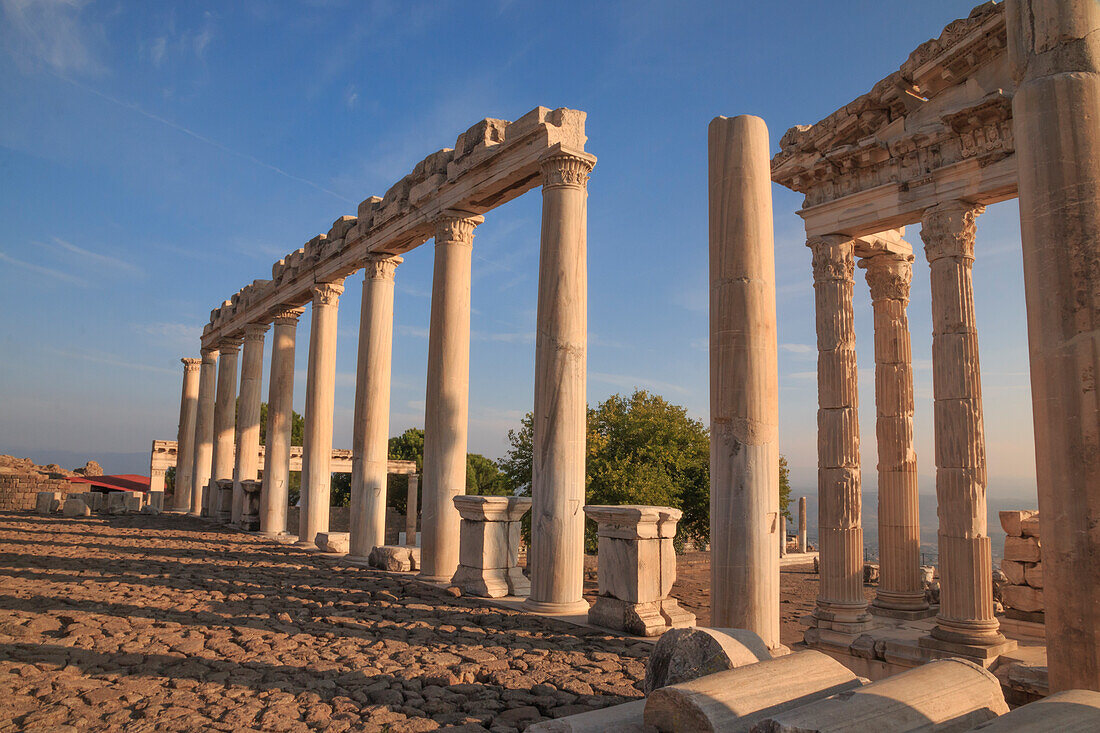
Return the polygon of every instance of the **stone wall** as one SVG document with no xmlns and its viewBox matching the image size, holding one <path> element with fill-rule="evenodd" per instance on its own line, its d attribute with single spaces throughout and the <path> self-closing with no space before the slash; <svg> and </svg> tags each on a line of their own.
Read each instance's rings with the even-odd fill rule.
<svg viewBox="0 0 1100 733">
<path fill-rule="evenodd" d="M 386 507 L 386 545 L 398 545 L 399 533 L 405 531 L 405 517 L 392 507 Z M 329 532 L 350 532 L 350 507 L 330 507 Z M 287 512 L 287 532 L 292 535 L 297 535 L 299 530 L 300 507 L 294 506 L 289 506 Z"/>
<path fill-rule="evenodd" d="M 73 484 L 65 478 L 54 478 L 34 473 L 16 474 L 0 473 L 0 512 L 19 511 L 31 511 L 35 509 L 37 493 L 43 491 L 70 493 L 80 493 L 88 489 L 86 484 Z"/>
<path fill-rule="evenodd" d="M 1045 618 L 1044 613 L 1042 559 L 1038 512 L 1029 510 L 1000 512 L 1000 522 L 1006 533 L 1004 556 L 1001 567 L 1008 581 L 1002 589 L 1002 600 L 1006 618 L 1043 624 Z"/>
</svg>

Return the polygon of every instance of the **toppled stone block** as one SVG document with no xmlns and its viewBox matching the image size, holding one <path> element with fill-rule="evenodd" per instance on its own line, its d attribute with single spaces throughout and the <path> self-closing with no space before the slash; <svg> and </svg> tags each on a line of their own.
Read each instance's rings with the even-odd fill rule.
<svg viewBox="0 0 1100 733">
<path fill-rule="evenodd" d="M 1043 599 L 1042 590 L 1026 585 L 1010 585 L 1002 589 L 1002 596 L 1005 606 L 1027 612 L 1045 611 L 1045 607 Z"/>
<path fill-rule="evenodd" d="M 399 572 L 409 572 L 420 568 L 420 548 L 414 547 L 385 545 L 376 547 L 371 551 L 367 561 L 371 566 L 390 571 Z"/>
<path fill-rule="evenodd" d="M 1040 544 L 1037 538 L 1008 536 L 1005 541 L 1004 552 L 1004 559 L 1019 562 L 1029 562 L 1033 563 L 1041 561 L 1041 553 Z"/>
<path fill-rule="evenodd" d="M 763 641 L 756 633 L 742 629 L 680 628 L 666 631 L 658 641 L 650 655 L 646 668 L 644 691 L 648 694 L 654 690 L 668 685 L 686 682 L 708 675 L 771 659 L 772 655 Z"/>
<path fill-rule="evenodd" d="M 1014 510 L 1010 511 L 999 511 L 999 517 L 1001 526 L 1009 537 L 1019 537 L 1023 536 L 1022 522 L 1026 519 L 1037 516 L 1038 512 L 1033 510 Z"/>
<path fill-rule="evenodd" d="M 346 532 L 325 532 L 316 534 L 315 543 L 320 551 L 328 553 L 339 554 L 348 554 L 350 543 L 350 533 Z"/>
<path fill-rule="evenodd" d="M 66 499 L 62 507 L 62 514 L 67 517 L 84 516 L 90 516 L 92 512 L 85 502 L 82 498 L 71 497 Z"/>
<path fill-rule="evenodd" d="M 860 687 L 863 681 L 837 661 L 822 652 L 807 650 L 702 677 L 691 681 L 654 690 L 647 699 L 644 714 L 645 723 L 664 733 L 687 731 L 748 731 L 752 725 L 767 716 Z"/>
<path fill-rule="evenodd" d="M 636 700 L 631 702 L 537 723 L 526 728 L 526 733 L 646 733 L 644 718 L 645 700 Z"/>
<path fill-rule="evenodd" d="M 56 492 L 43 491 L 37 492 L 36 505 L 36 513 L 44 515 L 51 514 L 57 512 L 60 506 L 63 496 L 62 492 Z"/>
<path fill-rule="evenodd" d="M 1100 692 L 1088 690 L 1066 690 L 1022 706 L 996 719 L 977 726 L 972 730 L 984 733 L 1015 733 L 1022 730 L 1031 733 L 1063 733 L 1067 731 L 1100 731 Z"/>
</svg>

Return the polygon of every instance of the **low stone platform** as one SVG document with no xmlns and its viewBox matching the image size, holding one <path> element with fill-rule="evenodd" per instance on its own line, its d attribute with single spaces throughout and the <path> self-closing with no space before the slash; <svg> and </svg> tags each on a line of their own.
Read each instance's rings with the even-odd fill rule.
<svg viewBox="0 0 1100 733">
<path fill-rule="evenodd" d="M 179 515 L 74 517 L 0 514 L 0 585 L 5 589 L 0 614 L 0 714 L 16 730 L 61 727 L 137 730 L 427 731 L 452 724 L 469 731 L 518 731 L 531 723 L 638 699 L 650 645 L 450 595 L 413 579 L 354 566 L 341 559 L 295 548 Z"/>
</svg>

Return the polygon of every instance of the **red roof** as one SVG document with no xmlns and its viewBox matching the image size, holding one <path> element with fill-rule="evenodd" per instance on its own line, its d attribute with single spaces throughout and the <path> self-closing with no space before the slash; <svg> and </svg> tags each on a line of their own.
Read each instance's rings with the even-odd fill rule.
<svg viewBox="0 0 1100 733">
<path fill-rule="evenodd" d="M 69 478 L 70 482 L 75 483 L 89 484 L 95 488 L 139 492 L 146 493 L 150 492 L 150 477 L 139 475 L 126 474 L 122 475 L 107 475 L 91 477 L 75 476 Z"/>
</svg>

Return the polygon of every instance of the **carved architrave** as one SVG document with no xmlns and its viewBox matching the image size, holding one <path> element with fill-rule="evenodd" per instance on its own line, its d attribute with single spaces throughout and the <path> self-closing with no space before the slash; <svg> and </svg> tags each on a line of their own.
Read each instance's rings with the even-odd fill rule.
<svg viewBox="0 0 1100 733">
<path fill-rule="evenodd" d="M 367 280 L 374 280 L 393 281 L 395 278 L 395 273 L 397 265 L 403 262 L 403 258 L 394 256 L 382 255 L 370 255 L 364 263 L 364 278 Z"/>
<path fill-rule="evenodd" d="M 483 222 L 485 217 L 464 212 L 449 211 L 443 213 L 435 222 L 435 238 L 436 244 L 443 242 L 472 245 L 474 229 Z"/>
<path fill-rule="evenodd" d="M 925 244 L 926 257 L 930 263 L 945 257 L 958 257 L 968 260 L 974 260 L 974 246 L 976 235 L 976 218 L 985 210 L 984 206 L 958 200 L 943 203 L 926 210 L 922 217 L 921 237 Z"/>
<path fill-rule="evenodd" d="M 860 260 L 860 267 L 864 269 L 872 301 L 895 300 L 907 303 L 909 299 L 912 276 L 912 264 L 915 258 L 910 254 L 890 253 L 886 252 Z"/>
<path fill-rule="evenodd" d="M 197 371 L 201 368 L 202 358 L 181 358 L 181 362 L 183 363 L 185 372 L 192 372 Z"/>
<path fill-rule="evenodd" d="M 304 312 L 304 308 L 298 307 L 291 307 L 278 312 L 273 319 L 274 325 L 296 325 L 299 318 Z"/>
<path fill-rule="evenodd" d="M 313 294 L 313 302 L 314 306 L 334 306 L 338 304 L 339 296 L 344 292 L 343 279 L 339 281 L 315 284 L 311 289 Z"/>
<path fill-rule="evenodd" d="M 807 244 L 813 253 L 812 262 L 815 283 L 827 281 L 854 281 L 854 242 L 849 238 L 842 236 L 828 236 L 811 239 Z"/>
</svg>

